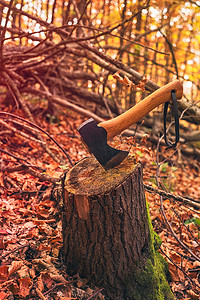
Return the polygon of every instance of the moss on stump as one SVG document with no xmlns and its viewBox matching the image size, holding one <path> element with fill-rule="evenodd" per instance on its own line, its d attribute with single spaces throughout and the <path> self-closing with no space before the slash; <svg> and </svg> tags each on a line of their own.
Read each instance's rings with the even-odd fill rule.
<svg viewBox="0 0 200 300">
<path fill-rule="evenodd" d="M 167 265 L 164 259 L 158 252 L 158 238 L 153 230 L 147 204 L 145 198 L 142 175 L 142 169 L 141 165 L 136 163 L 133 156 L 129 156 L 118 167 L 105 171 L 93 157 L 83 159 L 68 172 L 65 183 L 65 211 L 63 215 L 63 255 L 67 268 L 68 273 L 72 275 L 78 273 L 83 277 L 87 278 L 89 283 L 104 288 L 106 299 L 129 300 L 127 299 L 144 300 L 170 300 L 174 299 L 167 281 Z"/>
</svg>

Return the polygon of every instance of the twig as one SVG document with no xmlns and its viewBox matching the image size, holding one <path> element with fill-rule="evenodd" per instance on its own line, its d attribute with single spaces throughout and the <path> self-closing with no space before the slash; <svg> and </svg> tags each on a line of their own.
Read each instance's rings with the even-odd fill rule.
<svg viewBox="0 0 200 300">
<path fill-rule="evenodd" d="M 193 256 L 196 260 L 200 261 L 200 257 L 199 257 L 194 253 L 191 251 L 189 247 L 180 240 L 174 231 L 166 216 L 163 205 L 163 197 L 161 193 L 160 198 L 160 204 L 161 212 L 168 227 L 172 235 L 183 248 Z M 160 167 L 158 152 L 160 145 L 161 139 L 162 141 L 163 135 L 159 140 L 157 146 L 157 165 L 156 178 L 156 182 L 158 187 L 160 186 L 159 183 L 158 179 L 160 170 L 159 169 L 159 165 Z M 169 127 L 168 128 L 169 130 Z"/>
<path fill-rule="evenodd" d="M 47 295 L 57 288 L 61 286 L 65 286 L 67 283 L 67 282 L 65 283 L 56 283 L 54 286 L 44 293 L 45 297 Z"/>
<path fill-rule="evenodd" d="M 21 158 L 20 158 L 9 152 L 5 150 L 0 148 L 0 152 L 2 152 L 8 155 L 13 157 L 14 158 L 18 161 L 20 162 L 23 161 L 27 161 L 25 159 Z"/>
<path fill-rule="evenodd" d="M 33 127 L 28 126 L 28 125 L 16 120 L 11 119 L 7 118 L 7 121 L 9 121 L 22 127 L 24 127 L 24 129 L 32 133 L 32 131 L 36 131 L 37 133 L 40 132 L 40 131 Z"/>
<path fill-rule="evenodd" d="M 47 181 L 51 182 L 55 184 L 59 182 L 60 180 L 60 179 L 56 177 L 52 177 L 48 175 L 46 175 L 42 173 L 40 173 L 34 170 L 33 168 L 37 168 L 39 167 L 25 164 L 21 164 L 13 167 L 5 167 L 1 169 L 0 170 L 0 171 L 10 173 L 16 172 L 23 171 L 30 174 L 31 175 L 38 178 L 42 181 Z M 0 150 L 1 152 L 1 148 Z M 43 171 L 44 173 L 44 170 Z"/>
<path fill-rule="evenodd" d="M 21 95 L 16 85 L 12 80 L 8 74 L 4 71 L 3 70 L 2 74 L 4 78 L 5 78 L 7 83 L 10 88 L 11 86 L 11 88 L 13 92 L 16 96 L 21 105 L 23 110 L 29 119 L 32 123 L 32 124 L 36 123 L 34 121 L 34 119 L 27 105 L 21 96 Z M 57 162 L 59 162 L 59 161 L 56 155 L 53 154 L 48 147 L 46 143 L 45 142 L 42 146 L 51 157 Z M 39 140 L 43 141 L 42 137 L 39 132 L 37 135 L 37 136 Z"/>
<path fill-rule="evenodd" d="M 0 64 L 2 67 L 3 59 L 3 47 L 4 39 L 7 28 L 7 26 L 8 22 L 12 7 L 14 0 L 11 0 L 8 6 L 8 10 L 7 12 L 5 24 L 1 34 L 0 49 Z"/>
<path fill-rule="evenodd" d="M 161 207 L 161 211 L 165 221 L 172 235 L 176 240 L 185 250 L 191 254 L 191 256 L 200 262 L 200 257 L 198 256 L 192 251 L 190 249 L 186 244 L 179 239 L 177 235 L 174 231 L 166 216 L 163 205 L 163 198 L 164 197 L 160 196 Z"/>
<path fill-rule="evenodd" d="M 51 98 L 54 102 L 55 103 L 64 107 L 66 107 L 72 109 L 72 110 L 77 112 L 85 116 L 90 118 L 90 117 L 94 118 L 97 122 L 101 122 L 105 120 L 94 113 L 89 111 L 88 110 L 81 107 L 68 101 L 67 100 L 62 98 L 58 96 L 55 96 L 51 94 Z M 34 88 L 24 88 L 23 91 L 25 92 L 29 92 L 33 94 L 38 94 L 45 97 L 49 97 L 49 93 L 48 95 L 45 91 L 38 90 Z"/>
<path fill-rule="evenodd" d="M 33 118 L 30 112 L 30 111 L 25 103 L 22 98 L 18 89 L 16 85 L 5 70 L 4 72 L 3 70 L 2 74 L 6 81 L 7 85 L 11 88 L 17 99 L 20 103 L 24 112 L 25 112 L 28 118 L 33 122 L 34 122 Z"/>
<path fill-rule="evenodd" d="M 176 73 L 177 78 L 179 78 L 178 70 L 178 66 L 177 65 L 175 55 L 173 50 L 173 46 L 170 42 L 165 34 L 160 30 L 161 35 L 162 34 L 166 41 L 169 47 L 170 51 L 172 55 L 172 59 L 174 63 L 175 67 Z"/>
<path fill-rule="evenodd" d="M 0 110 L 0 115 L 5 116 L 5 117 L 8 116 L 15 118 L 27 123 L 32 126 L 38 129 L 47 135 L 60 149 L 65 154 L 69 161 L 71 165 L 72 167 L 73 165 L 73 164 L 68 154 L 65 150 L 65 149 L 61 147 L 59 143 L 46 131 L 37 125 L 16 115 L 9 113 L 5 112 L 1 112 Z"/>
<path fill-rule="evenodd" d="M 146 190 L 151 192 L 156 193 L 165 197 L 168 198 L 174 199 L 174 200 L 191 206 L 197 209 L 200 209 L 200 205 L 199 201 L 192 200 L 182 197 L 178 195 L 175 195 L 171 193 L 165 191 L 161 189 L 152 187 L 152 186 L 145 184 L 144 185 L 144 186 Z"/>
<path fill-rule="evenodd" d="M 41 25 L 51 29 L 68 38 L 69 37 L 69 33 L 66 31 L 62 29 L 60 29 L 49 23 L 22 10 L 15 7 L 11 8 L 16 12 L 26 16 L 31 19 L 36 21 L 37 22 Z M 125 19 L 125 20 L 114 27 L 108 30 L 103 32 L 101 35 L 109 34 L 112 31 L 122 26 L 126 23 L 130 21 L 136 16 L 140 13 L 140 11 L 149 7 L 149 5 L 148 5 L 141 7 L 139 11 L 135 14 L 130 17 L 131 18 Z M 137 44 L 148 49 L 159 53 L 162 54 L 168 55 L 168 53 L 161 52 L 157 50 L 147 46 L 148 45 L 143 45 L 137 42 L 130 40 L 129 41 L 135 44 Z M 81 39 L 71 39 L 70 43 L 71 42 L 81 42 L 96 38 L 99 36 L 98 34 L 98 36 L 88 37 L 90 38 L 86 37 Z M 7 6 L 9 5 L 5 2 L 1 0 L 0 1 L 0 3 L 5 6 Z M 59 28 L 62 28 L 67 26 L 63 26 Z M 70 25 L 73 26 L 77 26 L 75 25 Z M 120 39 L 120 36 L 116 36 L 119 37 Z M 36 33 L 31 33 L 34 34 Z"/>
<path fill-rule="evenodd" d="M 91 295 L 87 298 L 84 300 L 90 300 L 98 295 L 104 288 L 101 288 L 96 291 Z"/>
<path fill-rule="evenodd" d="M 159 250 L 161 251 L 164 256 L 166 256 L 167 259 L 174 264 L 176 268 L 183 272 L 186 277 L 187 278 L 188 278 L 191 283 L 197 287 L 200 288 L 200 286 L 196 284 L 194 280 L 180 267 L 165 253 L 159 245 L 157 246 L 159 246 Z"/>
<path fill-rule="evenodd" d="M 31 175 L 38 178 L 42 181 L 47 181 L 51 182 L 55 184 L 59 182 L 60 180 L 59 178 L 51 177 L 51 176 L 39 173 L 32 169 L 32 168 L 25 166 L 25 171 Z"/>
<path fill-rule="evenodd" d="M 45 144 L 45 142 L 34 138 L 19 130 L 18 130 L 15 128 L 6 123 L 2 120 L 0 120 L 0 124 L 1 124 L 5 127 L 9 129 L 15 133 L 18 134 L 27 139 L 29 139 L 33 141 L 41 144 Z"/>
<path fill-rule="evenodd" d="M 25 170 L 27 168 L 33 168 L 38 170 L 42 170 L 40 171 L 45 172 L 46 170 L 46 169 L 39 167 L 38 166 L 26 163 L 24 163 L 11 167 L 7 166 L 9 167 L 4 167 L 0 169 L 2 172 L 11 173 Z M 7 152 L 10 156 L 11 154 Z M 0 151 L 2 151 L 1 148 Z M 22 160 L 21 158 L 20 160 Z"/>
<path fill-rule="evenodd" d="M 76 13 L 78 17 L 78 20 L 76 25 L 80 23 L 81 23 L 82 26 L 79 28 L 81 28 L 83 33 L 84 33 L 84 27 L 82 21 L 82 19 L 86 10 L 88 5 L 90 4 L 91 0 L 88 0 L 85 5 L 85 6 L 81 15 L 80 14 L 77 6 L 76 1 L 72 0 L 72 2 L 74 6 Z M 74 30 L 75 30 L 76 26 L 73 26 L 73 27 L 70 32 L 69 35 L 68 39 L 69 38 L 71 37 Z"/>
<path fill-rule="evenodd" d="M 10 185 L 14 187 L 14 189 L 15 189 L 19 192 L 21 192 L 21 188 L 15 183 L 15 181 L 8 176 L 6 176 L 3 178 L 5 186 L 7 186 L 6 182 L 10 184 Z"/>
<path fill-rule="evenodd" d="M 188 232 L 191 239 L 192 237 L 196 243 L 200 246 L 200 243 L 197 239 L 193 234 L 189 228 L 188 225 L 187 227 L 184 221 L 185 220 L 182 220 L 177 211 L 173 208 L 172 209 L 174 213 L 177 217 Z"/>
<path fill-rule="evenodd" d="M 14 252 L 18 251 L 26 247 L 29 247 L 30 245 L 30 243 L 25 244 L 27 245 L 22 245 L 18 247 L 17 247 L 14 249 L 6 253 L 0 257 L 1 261 L 3 259 Z"/>
</svg>

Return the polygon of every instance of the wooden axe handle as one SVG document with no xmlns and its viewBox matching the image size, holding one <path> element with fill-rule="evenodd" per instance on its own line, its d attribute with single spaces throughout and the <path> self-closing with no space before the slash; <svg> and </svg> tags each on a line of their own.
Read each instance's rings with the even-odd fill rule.
<svg viewBox="0 0 200 300">
<path fill-rule="evenodd" d="M 107 138 L 108 140 L 112 138 L 131 126 L 138 121 L 152 110 L 161 104 L 162 104 L 171 100 L 171 91 L 175 89 L 176 93 L 177 99 L 182 99 L 183 89 L 182 83 L 178 79 L 160 88 L 135 105 L 135 106 L 130 109 L 117 117 L 97 124 L 107 130 Z"/>
</svg>

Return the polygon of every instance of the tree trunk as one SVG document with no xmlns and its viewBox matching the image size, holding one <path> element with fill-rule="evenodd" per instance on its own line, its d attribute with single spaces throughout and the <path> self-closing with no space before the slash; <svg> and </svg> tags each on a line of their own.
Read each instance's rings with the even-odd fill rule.
<svg viewBox="0 0 200 300">
<path fill-rule="evenodd" d="M 65 211 L 63 215 L 63 237 L 64 241 L 63 250 L 63 255 L 67 268 L 67 272 L 71 275 L 78 273 L 83 277 L 86 277 L 90 283 L 103 288 L 107 299 L 144 299 L 152 300 L 161 299 L 173 299 L 169 286 L 166 280 L 166 275 L 164 270 L 166 266 L 163 259 L 153 245 L 157 245 L 149 216 L 145 198 L 142 176 L 142 169 L 140 164 L 135 164 L 133 157 L 129 156 L 121 165 L 112 169 L 105 171 L 93 157 L 83 159 L 68 172 L 65 183 Z"/>
</svg>

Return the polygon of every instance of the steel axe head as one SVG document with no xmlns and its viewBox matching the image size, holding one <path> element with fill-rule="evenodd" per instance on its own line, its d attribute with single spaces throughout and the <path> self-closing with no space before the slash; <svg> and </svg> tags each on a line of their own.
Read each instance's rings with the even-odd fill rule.
<svg viewBox="0 0 200 300">
<path fill-rule="evenodd" d="M 107 143 L 107 132 L 103 127 L 97 126 L 97 125 L 93 118 L 90 118 L 90 119 L 86 121 L 79 126 L 77 130 L 78 130 L 81 136 L 84 143 L 85 143 L 89 150 L 96 158 L 103 167 L 106 171 L 107 170 L 116 166 L 120 164 L 125 158 L 128 154 L 130 152 L 120 150 L 110 147 Z"/>
</svg>

